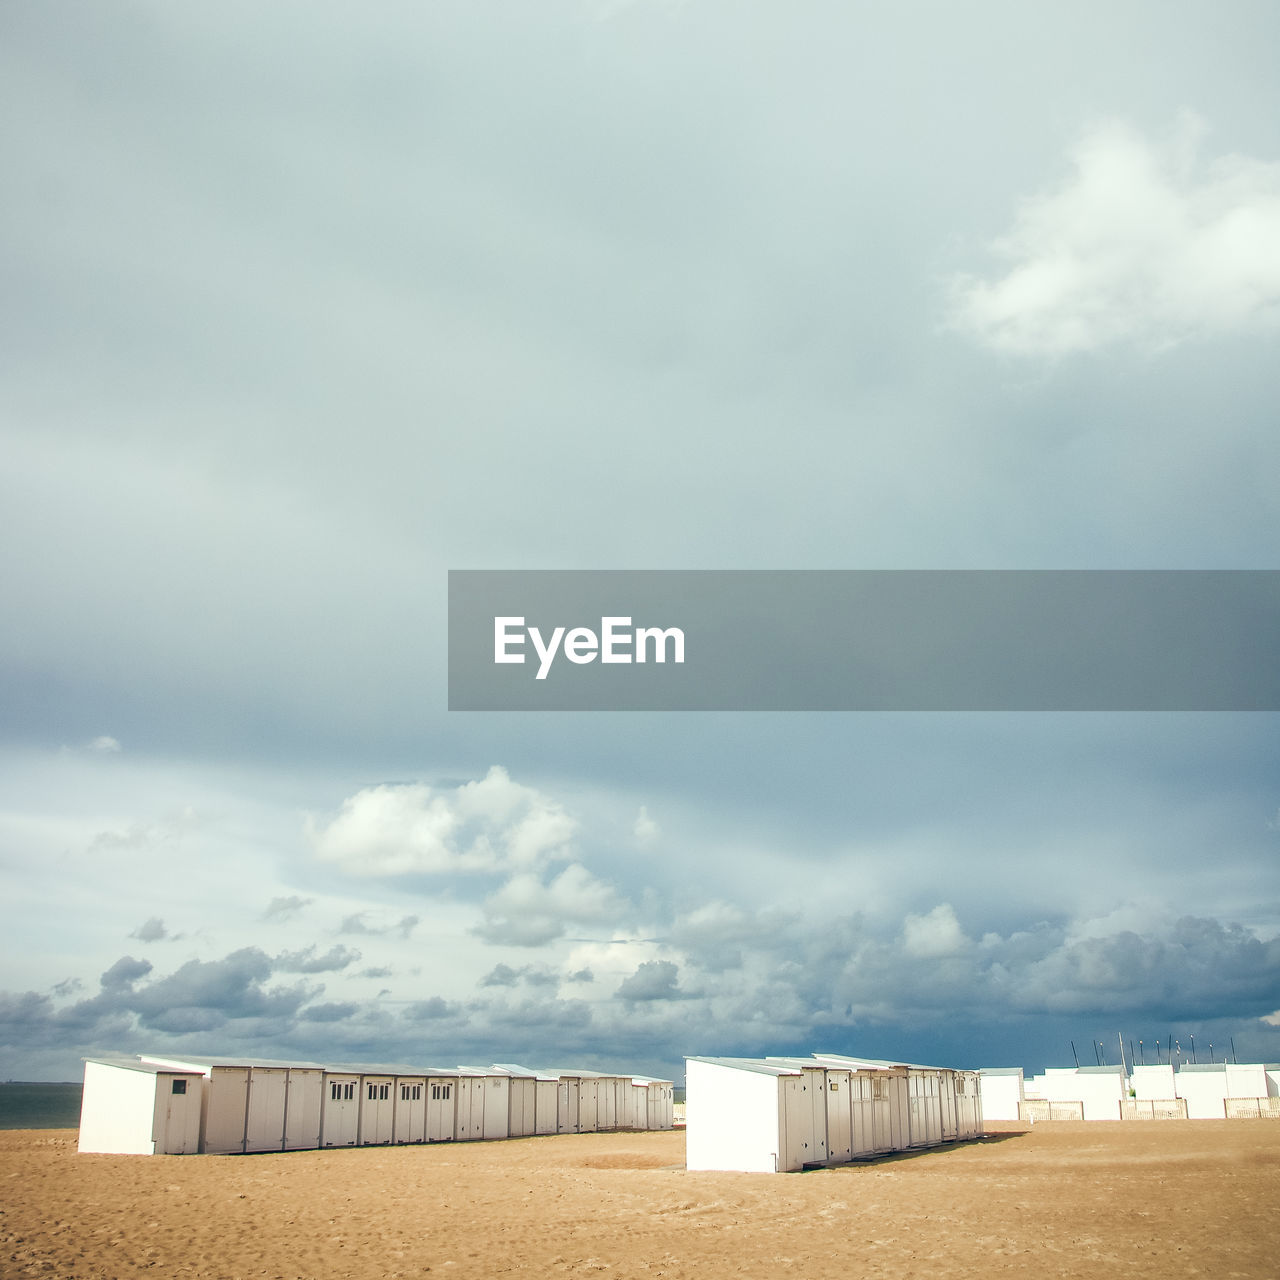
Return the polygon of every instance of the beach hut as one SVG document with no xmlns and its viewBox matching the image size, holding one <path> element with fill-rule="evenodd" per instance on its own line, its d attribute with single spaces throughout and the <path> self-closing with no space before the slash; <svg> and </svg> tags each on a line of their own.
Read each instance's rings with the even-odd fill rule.
<svg viewBox="0 0 1280 1280">
<path fill-rule="evenodd" d="M 485 1075 L 476 1069 L 458 1068 L 455 1077 L 455 1088 L 457 1095 L 454 1136 L 457 1141 L 481 1141 L 485 1135 Z"/>
<path fill-rule="evenodd" d="M 804 1069 L 781 1060 L 691 1057 L 686 1059 L 686 1092 L 687 1110 L 686 1167 L 691 1170 L 730 1170 L 746 1172 L 775 1172 L 794 1171 L 825 1161 L 825 1109 L 820 1136 L 815 1130 L 815 1109 Z"/>
<path fill-rule="evenodd" d="M 1182 1062 L 1175 1075 L 1176 1096 L 1185 1100 L 1188 1118 L 1195 1119 L 1209 1118 L 1222 1119 L 1233 1113 L 1248 1114 L 1250 1109 L 1233 1108 L 1228 1105 L 1231 1100 L 1254 1100 L 1268 1098 L 1270 1086 L 1266 1064 L 1241 1064 L 1221 1062 L 1198 1064 Z M 1260 1108 L 1254 1107 L 1253 1113 L 1258 1113 Z"/>
<path fill-rule="evenodd" d="M 962 1141 L 975 1140 L 984 1134 L 984 1117 L 982 1106 L 979 1071 L 974 1070 L 957 1070 L 954 1074 L 954 1084 L 956 1119 L 956 1139 Z"/>
<path fill-rule="evenodd" d="M 565 1076 L 555 1073 L 557 1080 L 557 1133 L 579 1133 L 579 1113 L 580 1079 L 576 1076 Z"/>
<path fill-rule="evenodd" d="M 982 1068 L 978 1073 L 980 1116 L 982 1120 L 1009 1121 L 1020 1121 L 1022 1104 L 1025 1097 L 1024 1073 L 1021 1067 L 1004 1068 Z"/>
<path fill-rule="evenodd" d="M 503 1074 L 508 1080 L 508 1107 L 507 1136 L 515 1138 L 533 1136 L 538 1133 L 537 1120 L 538 1078 L 536 1073 L 512 1064 L 495 1064 L 489 1071 Z M 552 1098 L 554 1102 L 554 1082 L 546 1081 L 553 1089 Z"/>
<path fill-rule="evenodd" d="M 116 1057 L 85 1059 L 78 1151 L 86 1153 L 142 1154 L 185 1154 L 199 1151 L 203 1082 L 201 1071 L 146 1063 L 136 1058 Z"/>
<path fill-rule="evenodd" d="M 1122 1119 L 1122 1099 L 1127 1096 L 1127 1077 L 1122 1065 L 1070 1068 L 1049 1068 L 1042 1077 L 1036 1078 L 1042 1097 L 1051 1104 L 1079 1102 L 1082 1117 L 1086 1121 Z"/>
<path fill-rule="evenodd" d="M 530 1069 L 517 1063 L 495 1064 L 495 1070 L 502 1070 L 512 1077 L 511 1136 L 525 1136 L 517 1131 L 517 1125 L 534 1135 L 549 1135 L 559 1132 L 559 1077 L 552 1072 Z M 527 1128 L 529 1122 L 528 1101 L 530 1081 L 533 1100 L 532 1129 Z"/>
<path fill-rule="evenodd" d="M 650 1078 L 647 1082 L 647 1127 L 652 1130 L 669 1130 L 673 1128 L 674 1120 L 674 1086 L 672 1081 Z"/>
<path fill-rule="evenodd" d="M 200 1151 L 211 1154 L 225 1154 L 274 1151 L 316 1146 L 320 1131 L 323 1066 L 317 1063 L 295 1063 L 269 1059 L 201 1058 L 168 1058 L 146 1055 L 143 1062 L 202 1072 L 204 1080 Z"/>
<path fill-rule="evenodd" d="M 534 1136 L 537 1132 L 537 1077 L 531 1074 L 511 1075 L 510 1081 L 509 1136 L 514 1138 Z"/>
<path fill-rule="evenodd" d="M 621 1127 L 630 1130 L 646 1130 L 648 1126 L 648 1077 L 633 1077 L 624 1081 L 622 1093 L 622 1106 Z"/>
<path fill-rule="evenodd" d="M 910 1073 L 936 1073 L 937 1068 L 912 1067 L 883 1060 L 857 1058 L 846 1055 L 819 1054 L 814 1056 L 827 1065 L 844 1066 L 857 1073 L 855 1080 L 860 1079 L 860 1087 L 856 1088 L 856 1100 L 867 1128 L 862 1141 L 869 1142 L 871 1154 L 880 1154 L 907 1149 L 912 1143 L 911 1118 L 912 1113 Z"/>
<path fill-rule="evenodd" d="M 484 1140 L 500 1140 L 510 1137 L 511 1078 L 505 1073 L 490 1070 L 481 1078 L 484 1092 L 484 1111 L 481 1135 Z"/>
</svg>

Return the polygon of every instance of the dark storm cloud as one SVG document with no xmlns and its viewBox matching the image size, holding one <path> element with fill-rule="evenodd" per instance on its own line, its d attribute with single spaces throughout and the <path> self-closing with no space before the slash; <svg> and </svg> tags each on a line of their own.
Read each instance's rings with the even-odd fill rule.
<svg viewBox="0 0 1280 1280">
<path fill-rule="evenodd" d="M 678 989 L 679 966 L 670 961 L 660 960 L 642 962 L 631 976 L 624 980 L 617 992 L 618 997 L 626 1002 L 671 1000 L 681 998 L 685 994 Z"/>
</svg>

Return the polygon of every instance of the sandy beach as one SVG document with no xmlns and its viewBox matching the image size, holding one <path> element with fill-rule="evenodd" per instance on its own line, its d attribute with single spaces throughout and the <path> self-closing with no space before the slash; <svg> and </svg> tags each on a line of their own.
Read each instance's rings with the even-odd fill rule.
<svg viewBox="0 0 1280 1280">
<path fill-rule="evenodd" d="M 683 1132 L 577 1135 L 486 1143 L 217 1157 L 126 1157 L 77 1154 L 74 1130 L 0 1132 L 0 1211 L 4 1216 L 0 1276 L 237 1278 L 382 1280 L 394 1277 L 593 1274 L 624 1276 L 972 1277 L 998 1275 L 1064 1277 L 1200 1275 L 1258 1280 L 1275 1277 L 1280 1253 L 1280 1126 L 1266 1121 L 1058 1124 L 993 1134 L 983 1141 L 794 1176 L 685 1172 Z"/>
</svg>

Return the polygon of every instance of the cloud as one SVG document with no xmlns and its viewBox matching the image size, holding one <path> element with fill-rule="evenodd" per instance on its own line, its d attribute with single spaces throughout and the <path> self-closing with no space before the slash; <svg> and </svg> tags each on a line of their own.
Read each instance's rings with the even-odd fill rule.
<svg viewBox="0 0 1280 1280">
<path fill-rule="evenodd" d="M 103 735 L 93 739 L 86 744 L 86 750 L 94 753 L 105 754 L 113 754 L 122 752 L 121 743 L 115 738 L 107 735 Z"/>
<path fill-rule="evenodd" d="M 576 831 L 576 822 L 558 805 L 532 788 L 513 782 L 504 769 L 494 765 L 482 780 L 465 783 L 451 790 L 433 788 L 425 784 L 380 785 L 364 789 L 345 800 L 338 815 L 326 825 L 308 816 L 306 827 L 318 855 L 358 875 L 389 876 L 412 874 L 487 873 L 533 867 L 569 857 L 566 847 Z"/>
<path fill-rule="evenodd" d="M 125 956 L 115 962 L 101 977 L 101 985 L 104 990 L 113 990 L 131 988 L 134 983 L 151 972 L 153 967 L 149 961 L 135 959 L 131 956 Z"/>
<path fill-rule="evenodd" d="M 1199 170 L 1194 161 L 1204 126 L 1187 116 L 1170 143 L 1155 143 L 1124 122 L 1111 120 L 1088 131 L 1071 153 L 1072 172 L 1064 181 L 1021 202 L 1011 228 L 992 247 L 1007 269 L 989 279 L 965 274 L 954 281 L 952 324 L 988 346 L 1017 355 L 1055 357 L 1126 342 L 1159 349 L 1194 338 L 1270 327 L 1280 314 L 1280 165 L 1240 155 L 1222 155 Z"/>
<path fill-rule="evenodd" d="M 646 807 L 642 805 L 637 814 L 633 829 L 633 835 L 638 846 L 645 847 L 651 845 L 660 838 L 661 830 L 657 822 L 651 818 Z"/>
<path fill-rule="evenodd" d="M 557 987 L 560 982 L 559 976 L 546 967 L 528 965 L 515 969 L 505 964 L 500 963 L 478 981 L 479 987 L 514 987 L 521 982 L 531 986 Z"/>
<path fill-rule="evenodd" d="M 153 942 L 162 940 L 169 936 L 162 920 L 157 917 L 151 917 L 131 933 L 129 936 L 145 942 Z"/>
<path fill-rule="evenodd" d="M 140 851 L 153 848 L 179 844 L 184 836 L 199 825 L 201 820 L 192 806 L 188 805 L 158 822 L 135 821 L 123 829 L 101 831 L 95 835 L 89 846 L 91 852 L 114 851 Z"/>
<path fill-rule="evenodd" d="M 316 947 L 312 945 L 300 951 L 282 953 L 274 959 L 274 968 L 283 972 L 314 973 L 339 971 L 358 961 L 362 955 L 359 951 L 337 943 L 322 955 L 316 955 Z"/>
<path fill-rule="evenodd" d="M 263 919 L 270 920 L 285 921 L 293 918 L 312 903 L 313 899 L 295 895 L 273 898 L 263 913 Z"/>
<path fill-rule="evenodd" d="M 460 1012 L 460 1007 L 439 997 L 434 997 L 412 1003 L 405 1009 L 404 1016 L 411 1021 L 435 1021 L 457 1016 Z"/>
<path fill-rule="evenodd" d="M 682 998 L 683 994 L 677 987 L 679 968 L 674 962 L 663 960 L 641 962 L 633 974 L 623 981 L 617 992 L 619 998 L 628 1002 L 642 1002 L 672 1000 Z"/>
<path fill-rule="evenodd" d="M 301 1010 L 299 1016 L 303 1021 L 326 1023 L 338 1022 L 353 1017 L 359 1010 L 359 1006 L 351 1002 L 329 1002 L 321 1004 L 309 1006 Z"/>
<path fill-rule="evenodd" d="M 925 915 L 909 915 L 904 919 L 903 936 L 903 947 L 908 955 L 919 958 L 938 958 L 960 954 L 966 950 L 971 944 L 961 928 L 952 907 L 944 902 Z"/>
<path fill-rule="evenodd" d="M 626 903 L 611 886 L 596 878 L 580 864 L 574 862 L 547 884 L 532 872 L 515 876 L 484 902 L 485 921 L 473 928 L 473 933 L 489 942 L 525 946 L 543 945 L 563 935 L 568 924 L 599 925 L 619 919 L 626 909 Z"/>
</svg>

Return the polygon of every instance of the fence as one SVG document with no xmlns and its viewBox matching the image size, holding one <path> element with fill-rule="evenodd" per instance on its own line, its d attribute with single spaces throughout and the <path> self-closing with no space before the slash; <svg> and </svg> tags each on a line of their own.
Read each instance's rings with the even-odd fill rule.
<svg viewBox="0 0 1280 1280">
<path fill-rule="evenodd" d="M 1121 1109 L 1121 1118 L 1127 1120 L 1166 1120 L 1187 1118 L 1187 1104 L 1185 1099 L 1138 1099 L 1130 1098 L 1122 1100 Z"/>
</svg>

